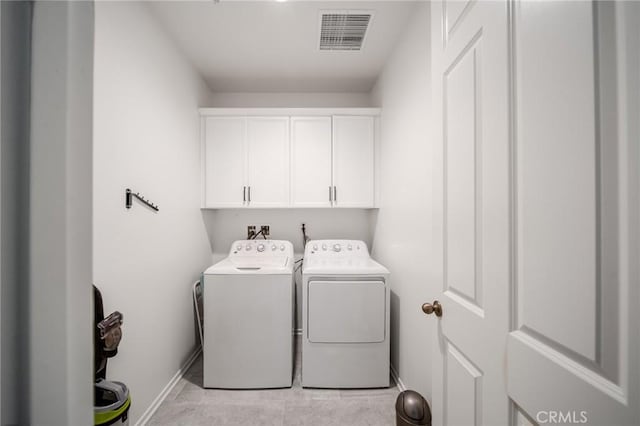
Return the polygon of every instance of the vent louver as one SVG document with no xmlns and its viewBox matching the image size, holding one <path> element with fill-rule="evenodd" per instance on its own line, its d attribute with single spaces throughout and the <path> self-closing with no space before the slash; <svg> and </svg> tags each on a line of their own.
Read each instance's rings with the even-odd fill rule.
<svg viewBox="0 0 640 426">
<path fill-rule="evenodd" d="M 342 51 L 356 51 L 361 50 L 372 15 L 370 12 L 341 12 L 325 12 L 321 13 L 320 50 L 323 51 L 337 50 Z"/>
</svg>

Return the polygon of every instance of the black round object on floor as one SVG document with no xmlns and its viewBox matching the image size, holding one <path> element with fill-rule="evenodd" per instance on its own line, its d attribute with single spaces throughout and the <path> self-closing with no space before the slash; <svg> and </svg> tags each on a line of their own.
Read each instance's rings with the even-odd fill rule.
<svg viewBox="0 0 640 426">
<path fill-rule="evenodd" d="M 412 426 L 416 425 L 425 426 L 431 426 L 431 413 L 430 408 L 426 400 L 417 392 L 411 390 L 407 390 L 400 393 L 396 401 L 396 426 Z"/>
</svg>

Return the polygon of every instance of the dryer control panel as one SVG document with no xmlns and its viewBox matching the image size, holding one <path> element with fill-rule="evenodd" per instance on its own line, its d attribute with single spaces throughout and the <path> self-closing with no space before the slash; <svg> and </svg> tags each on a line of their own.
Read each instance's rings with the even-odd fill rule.
<svg viewBox="0 0 640 426">
<path fill-rule="evenodd" d="M 310 240 L 305 247 L 305 258 L 322 256 L 323 257 L 346 258 L 369 258 L 369 253 L 366 243 L 360 240 Z"/>
<path fill-rule="evenodd" d="M 238 240 L 233 243 L 230 249 L 229 257 L 233 258 L 244 257 L 280 257 L 285 256 L 293 259 L 293 246 L 290 241 L 282 240 L 263 240 Z"/>
</svg>

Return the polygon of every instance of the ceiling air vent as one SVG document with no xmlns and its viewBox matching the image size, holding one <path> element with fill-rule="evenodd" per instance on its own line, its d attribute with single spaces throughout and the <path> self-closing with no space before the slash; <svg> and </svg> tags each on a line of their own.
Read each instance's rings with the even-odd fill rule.
<svg viewBox="0 0 640 426">
<path fill-rule="evenodd" d="M 373 13 L 364 11 L 332 11 L 330 12 L 321 12 L 320 47 L 320 51 L 358 51 L 362 48 L 370 21 Z"/>
</svg>

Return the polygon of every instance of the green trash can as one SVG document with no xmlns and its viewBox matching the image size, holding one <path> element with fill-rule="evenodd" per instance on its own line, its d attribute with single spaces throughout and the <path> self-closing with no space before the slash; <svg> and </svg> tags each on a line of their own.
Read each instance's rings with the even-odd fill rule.
<svg viewBox="0 0 640 426">
<path fill-rule="evenodd" d="M 121 382 L 109 381 L 102 379 L 95 383 L 94 421 L 94 425 L 99 426 L 125 426 L 129 424 L 128 418 L 128 414 L 131 404 L 131 399 L 127 386 Z"/>
</svg>

